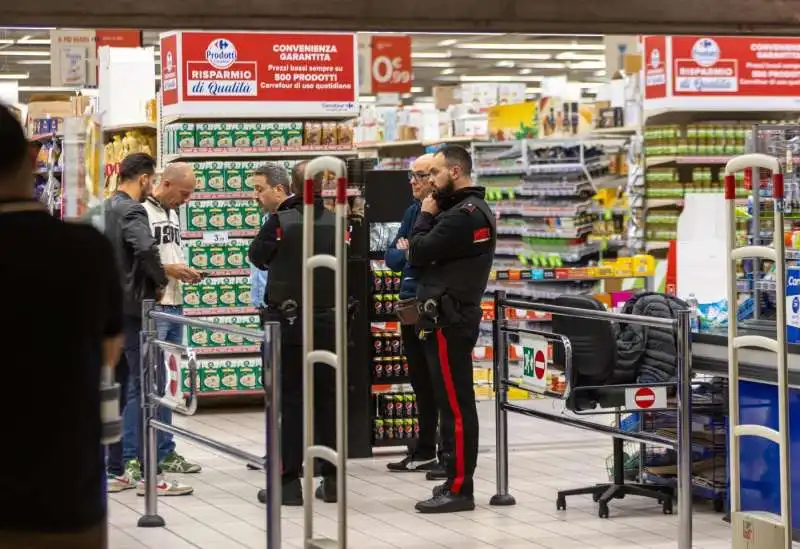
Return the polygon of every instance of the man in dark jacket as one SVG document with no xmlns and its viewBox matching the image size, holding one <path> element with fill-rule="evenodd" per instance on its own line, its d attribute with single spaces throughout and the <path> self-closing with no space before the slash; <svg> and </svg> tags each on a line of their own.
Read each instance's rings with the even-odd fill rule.
<svg viewBox="0 0 800 549">
<path fill-rule="evenodd" d="M 302 294 L 303 265 L 302 261 L 303 185 L 305 162 L 293 169 L 291 190 L 294 194 L 289 195 L 288 179 L 265 169 L 259 182 L 271 187 L 264 195 L 282 198 L 251 244 L 249 251 L 250 262 L 257 268 L 269 271 L 264 319 L 281 323 L 281 409 L 282 497 L 283 505 L 300 506 L 304 503 L 300 478 L 303 468 L 304 441 L 303 424 L 303 354 L 302 315 L 303 311 Z M 315 437 L 319 444 L 335 448 L 336 435 L 335 422 L 336 412 L 335 371 L 325 364 L 317 363 L 314 370 Z M 314 333 L 313 349 L 335 352 L 334 275 L 329 269 L 321 269 L 314 273 L 314 304 Z M 314 198 L 314 254 L 333 254 L 335 242 L 334 215 L 325 208 L 320 196 Z M 323 479 L 315 494 L 316 498 L 332 503 L 337 501 L 336 468 L 325 460 L 321 467 Z M 316 192 L 320 191 L 321 179 L 317 178 Z M 259 492 L 259 500 L 264 502 L 264 494 Z"/>
<path fill-rule="evenodd" d="M 109 489 L 115 491 L 135 487 L 143 494 L 142 452 L 143 448 L 142 417 L 140 389 L 140 334 L 142 327 L 142 301 L 149 299 L 158 300 L 168 282 L 168 276 L 182 280 L 188 267 L 173 264 L 167 271 L 162 264 L 157 244 L 151 232 L 148 216 L 142 203 L 151 195 L 155 176 L 155 159 L 144 153 L 134 153 L 124 158 L 120 165 L 118 190 L 105 202 L 104 229 L 115 251 L 124 293 L 124 361 L 127 366 L 126 396 L 123 414 L 123 436 L 122 451 L 116 446 L 109 449 Z M 159 495 L 185 495 L 193 491 L 189 487 L 160 480 L 157 485 Z"/>
<path fill-rule="evenodd" d="M 387 468 L 393 472 L 426 472 L 430 480 L 445 478 L 441 466 L 437 463 L 436 440 L 436 433 L 439 415 L 431 375 L 425 352 L 414 325 L 401 325 L 401 335 L 404 351 L 408 362 L 410 382 L 415 393 L 419 420 L 419 435 L 415 447 L 409 449 L 408 455 L 400 461 L 388 463 Z M 433 155 L 427 154 L 415 159 L 409 175 L 414 201 L 406 210 L 396 237 L 386 251 L 385 260 L 388 267 L 396 272 L 402 272 L 400 300 L 416 298 L 418 269 L 408 263 L 407 258 L 411 233 L 420 212 L 421 201 L 434 190 L 430 178 L 430 169 L 433 162 Z"/>
<path fill-rule="evenodd" d="M 473 382 L 472 350 L 477 340 L 482 313 L 480 306 L 493 261 L 496 237 L 494 216 L 484 200 L 485 189 L 471 184 L 472 163 L 470 155 L 463 147 L 445 146 L 435 154 L 430 173 L 435 187 L 434 193 L 422 201 L 421 210 L 413 229 L 408 258 L 410 264 L 420 270 L 416 297 L 425 305 L 418 326 L 422 334 L 427 360 L 439 374 L 433 377 L 442 417 L 443 440 L 453 440 L 453 454 L 447 461 L 448 481 L 434 489 L 432 498 L 418 503 L 415 508 L 422 513 L 447 513 L 474 509 L 473 481 L 478 449 L 478 421 Z"/>
</svg>

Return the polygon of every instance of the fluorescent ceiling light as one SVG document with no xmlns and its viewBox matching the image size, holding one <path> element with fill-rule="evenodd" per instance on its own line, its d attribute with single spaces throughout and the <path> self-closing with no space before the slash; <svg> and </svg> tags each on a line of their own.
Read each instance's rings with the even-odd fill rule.
<svg viewBox="0 0 800 549">
<path fill-rule="evenodd" d="M 442 76 L 443 75 L 450 75 L 454 73 L 455 71 L 456 70 L 452 68 L 448 68 L 441 71 Z"/>
<path fill-rule="evenodd" d="M 448 40 L 443 40 L 438 43 L 438 46 L 444 47 L 448 47 L 453 45 L 459 42 L 455 39 L 446 39 Z"/>
<path fill-rule="evenodd" d="M 412 52 L 412 58 L 442 59 L 450 58 L 452 54 L 448 51 L 446 52 Z"/>
<path fill-rule="evenodd" d="M 537 62 L 535 63 L 525 63 L 519 66 L 532 69 L 564 69 L 568 66 L 564 63 L 556 62 Z"/>
<path fill-rule="evenodd" d="M 586 61 L 605 61 L 605 55 L 590 54 L 586 54 L 571 52 L 564 52 L 556 55 L 556 59 L 561 60 Z"/>
<path fill-rule="evenodd" d="M 363 95 L 365 96 L 359 96 L 358 101 L 362 103 L 374 103 L 377 101 L 376 100 L 375 96 L 367 95 Z"/>
<path fill-rule="evenodd" d="M 538 82 L 544 78 L 540 76 L 525 76 L 503 75 L 479 76 L 481 75 L 464 75 L 459 77 L 460 81 L 465 82 Z"/>
<path fill-rule="evenodd" d="M 515 64 L 513 61 L 503 60 L 496 63 L 495 62 L 495 66 L 501 68 L 514 68 Z"/>
<path fill-rule="evenodd" d="M 411 89 L 411 93 L 422 93 L 424 90 L 424 88 L 422 87 L 412 87 Z"/>
<path fill-rule="evenodd" d="M 49 57 L 50 55 L 49 51 L 20 50 L 0 50 L 0 56 L 21 56 L 44 57 Z"/>
<path fill-rule="evenodd" d="M 449 62 L 427 62 L 424 61 L 420 62 L 413 62 L 413 68 L 448 68 L 453 67 L 453 63 Z"/>
<path fill-rule="evenodd" d="M 404 99 L 408 99 L 412 97 L 414 95 L 411 93 L 405 93 L 400 96 Z"/>
<path fill-rule="evenodd" d="M 16 64 L 23 65 L 50 65 L 52 60 L 46 59 L 24 59 L 22 60 L 15 61 Z"/>
<path fill-rule="evenodd" d="M 600 82 L 569 82 L 570 85 L 581 88 L 591 89 L 595 89 L 606 85 L 606 83 Z"/>
<path fill-rule="evenodd" d="M 14 40 L 8 39 L 0 39 L 0 45 L 12 45 L 16 42 Z"/>
<path fill-rule="evenodd" d="M 29 79 L 30 75 L 29 73 L 6 73 L 0 72 L 0 79 L 5 80 L 24 80 Z"/>
<path fill-rule="evenodd" d="M 570 69 L 577 70 L 599 70 L 605 68 L 605 62 L 591 61 L 583 61 L 585 62 L 569 63 L 568 65 Z"/>
<path fill-rule="evenodd" d="M 47 86 L 20 86 L 17 91 L 24 92 L 69 92 L 76 93 L 82 90 L 77 87 L 69 87 Z"/>
<path fill-rule="evenodd" d="M 607 76 L 607 71 L 605 70 L 598 70 L 593 73 L 594 76 L 599 77 L 603 77 Z"/>
<path fill-rule="evenodd" d="M 456 44 L 456 48 L 465 49 L 490 50 L 573 50 L 596 51 L 604 51 L 605 47 L 603 44 L 581 44 L 559 43 L 536 42 L 528 43 L 490 43 L 469 42 Z"/>
<path fill-rule="evenodd" d="M 50 39 L 39 39 L 35 38 L 31 35 L 27 35 L 20 39 L 16 42 L 17 44 L 32 45 L 47 45 L 51 44 Z"/>
<path fill-rule="evenodd" d="M 424 97 L 420 97 L 415 99 L 415 103 L 420 103 L 429 104 L 434 102 L 434 98 L 431 96 L 426 96 Z"/>
<path fill-rule="evenodd" d="M 541 93 L 541 88 L 537 87 L 526 87 L 525 89 L 525 93 L 528 94 L 534 94 Z"/>
<path fill-rule="evenodd" d="M 524 53 L 482 53 L 480 54 L 471 54 L 470 57 L 477 59 L 488 59 L 511 60 L 547 60 L 552 58 L 552 55 L 548 54 Z"/>
<path fill-rule="evenodd" d="M 523 75 L 527 75 L 532 73 L 532 70 L 529 68 L 524 68 L 520 70 L 519 69 L 519 74 Z"/>
</svg>

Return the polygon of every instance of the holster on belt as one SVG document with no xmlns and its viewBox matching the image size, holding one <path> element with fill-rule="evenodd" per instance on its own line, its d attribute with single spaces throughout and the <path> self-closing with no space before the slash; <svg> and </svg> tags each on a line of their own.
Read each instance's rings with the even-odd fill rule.
<svg viewBox="0 0 800 549">
<path fill-rule="evenodd" d="M 446 327 L 457 324 L 464 319 L 459 311 L 461 305 L 448 294 L 443 294 L 437 297 L 430 297 L 424 300 L 420 300 L 417 305 L 419 316 L 417 324 L 420 329 L 427 330 Z"/>
<path fill-rule="evenodd" d="M 399 320 L 402 325 L 416 325 L 420 318 L 419 301 L 415 298 L 409 298 L 407 299 L 399 300 L 395 305 L 395 312 Z"/>
</svg>

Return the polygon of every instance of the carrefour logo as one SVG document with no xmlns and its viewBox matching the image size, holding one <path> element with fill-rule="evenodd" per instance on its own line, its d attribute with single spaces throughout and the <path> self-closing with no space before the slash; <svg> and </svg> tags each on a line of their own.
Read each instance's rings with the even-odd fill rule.
<svg viewBox="0 0 800 549">
<path fill-rule="evenodd" d="M 650 60 L 650 65 L 652 69 L 656 69 L 660 67 L 661 61 L 661 57 L 660 52 L 656 47 L 651 51 Z"/>
<path fill-rule="evenodd" d="M 800 278 L 798 278 L 793 276 L 789 276 L 788 279 L 787 283 L 788 287 L 791 287 L 800 286 Z"/>
<path fill-rule="evenodd" d="M 714 65 L 719 60 L 721 52 L 718 44 L 713 39 L 707 38 L 701 38 L 695 42 L 691 51 L 692 57 L 696 63 L 702 67 L 709 67 Z"/>
<path fill-rule="evenodd" d="M 224 38 L 219 38 L 212 41 L 206 49 L 206 60 L 214 67 L 218 69 L 226 69 L 235 63 L 237 59 L 238 53 L 236 48 L 232 42 Z"/>
</svg>

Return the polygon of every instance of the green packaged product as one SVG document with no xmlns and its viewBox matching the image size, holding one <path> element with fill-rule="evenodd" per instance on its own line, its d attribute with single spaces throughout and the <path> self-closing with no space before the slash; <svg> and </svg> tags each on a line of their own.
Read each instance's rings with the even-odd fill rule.
<svg viewBox="0 0 800 549">
<path fill-rule="evenodd" d="M 208 217 L 208 222 L 209 230 L 216 231 L 226 230 L 226 209 L 223 202 L 217 201 L 213 201 L 206 210 Z"/>
<path fill-rule="evenodd" d="M 188 250 L 189 263 L 190 267 L 200 270 L 204 270 L 209 268 L 209 254 L 208 247 L 201 243 L 196 245 L 191 246 Z"/>
<path fill-rule="evenodd" d="M 238 389 L 247 391 L 254 390 L 259 386 L 257 385 L 260 375 L 256 367 L 243 365 L 239 368 L 238 377 L 239 382 Z"/>
<path fill-rule="evenodd" d="M 232 366 L 232 361 L 226 361 L 224 367 L 220 369 L 220 381 L 222 390 L 229 391 L 234 391 L 238 390 L 238 372 L 236 368 Z"/>
<path fill-rule="evenodd" d="M 245 267 L 246 255 L 248 251 L 247 247 L 236 244 L 227 245 L 226 252 L 226 267 L 229 269 L 241 269 Z"/>
<path fill-rule="evenodd" d="M 202 148 L 211 148 L 215 147 L 215 132 L 214 130 L 215 124 L 204 122 L 196 124 L 196 137 L 197 147 Z"/>
<path fill-rule="evenodd" d="M 287 142 L 287 132 L 284 123 L 276 122 L 268 124 L 268 133 L 269 147 L 273 147 L 278 148 L 286 146 Z"/>
<path fill-rule="evenodd" d="M 247 307 L 251 306 L 251 286 L 248 280 L 237 285 L 237 307 Z"/>
<path fill-rule="evenodd" d="M 208 261 L 210 269 L 225 269 L 227 264 L 226 261 L 226 255 L 227 249 L 223 246 L 212 246 L 207 248 L 208 252 Z"/>
<path fill-rule="evenodd" d="M 199 286 L 201 307 L 208 308 L 214 308 L 219 306 L 219 300 L 218 287 L 213 284 L 204 284 Z"/>
<path fill-rule="evenodd" d="M 205 231 L 208 227 L 208 213 L 203 204 L 201 203 L 195 203 L 189 205 L 187 209 L 188 217 L 188 231 Z"/>
<path fill-rule="evenodd" d="M 181 123 L 170 126 L 173 130 L 175 150 L 179 151 L 182 149 L 190 149 L 197 146 L 196 135 L 196 128 L 194 123 Z"/>
<path fill-rule="evenodd" d="M 233 124 L 233 145 L 237 148 L 250 148 L 252 136 L 251 124 L 242 122 Z"/>
<path fill-rule="evenodd" d="M 235 231 L 244 229 L 244 223 L 242 207 L 234 201 L 233 201 L 227 205 L 225 209 L 225 228 L 229 230 L 233 230 Z"/>
<path fill-rule="evenodd" d="M 207 189 L 207 174 L 205 164 L 204 162 L 200 162 L 192 164 L 192 166 L 196 182 L 195 189 L 196 192 L 205 192 Z"/>
<path fill-rule="evenodd" d="M 234 135 L 233 124 L 227 123 L 218 123 L 213 127 L 216 148 L 225 149 L 230 149 L 234 147 Z"/>
<path fill-rule="evenodd" d="M 251 146 L 257 148 L 264 148 L 269 146 L 269 132 L 267 128 L 267 123 L 258 122 L 252 124 L 250 132 L 251 134 Z"/>
<path fill-rule="evenodd" d="M 201 300 L 200 289 L 198 285 L 190 284 L 184 284 L 181 286 L 183 295 L 183 306 L 186 308 L 196 308 L 200 306 Z"/>
<path fill-rule="evenodd" d="M 256 205 L 251 203 L 243 208 L 245 229 L 256 230 L 260 229 L 262 214 L 260 208 Z"/>
<path fill-rule="evenodd" d="M 223 283 L 222 283 L 217 286 L 220 306 L 225 307 L 237 307 L 237 286 L 229 279 L 224 279 Z"/>
<path fill-rule="evenodd" d="M 215 367 L 210 367 L 206 366 L 198 370 L 200 388 L 201 392 L 216 392 L 220 391 L 221 383 L 219 370 Z M 212 363 L 212 361 L 207 361 Z"/>
<path fill-rule="evenodd" d="M 206 186 L 210 192 L 225 192 L 225 164 L 222 162 L 208 162 L 206 165 Z"/>
<path fill-rule="evenodd" d="M 206 347 L 210 345 L 210 339 L 209 341 L 210 332 L 207 328 L 194 327 L 190 327 L 189 341 L 191 346 L 196 347 Z"/>
<path fill-rule="evenodd" d="M 283 129 L 287 146 L 300 148 L 303 144 L 303 136 L 304 134 L 302 122 L 289 122 L 287 123 L 283 123 Z"/>
<path fill-rule="evenodd" d="M 256 170 L 259 165 L 255 162 L 250 161 L 242 163 L 242 168 L 243 190 L 246 191 L 254 191 L 254 178 Z"/>
<path fill-rule="evenodd" d="M 229 192 L 241 192 L 243 189 L 242 163 L 238 161 L 225 162 L 224 172 L 225 190 Z"/>
</svg>

